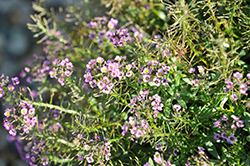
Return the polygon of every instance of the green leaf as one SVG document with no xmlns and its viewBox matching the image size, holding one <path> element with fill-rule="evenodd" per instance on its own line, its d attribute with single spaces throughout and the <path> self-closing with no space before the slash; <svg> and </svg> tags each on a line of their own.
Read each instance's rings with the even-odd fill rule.
<svg viewBox="0 0 250 166">
<path fill-rule="evenodd" d="M 219 156 L 217 151 L 215 147 L 211 141 L 209 141 L 206 143 L 207 149 L 210 153 L 211 154 L 218 159 L 220 159 L 220 156 Z"/>
<path fill-rule="evenodd" d="M 250 131 L 250 113 L 249 113 L 245 111 L 243 114 L 245 118 L 244 120 L 245 124 L 245 127 L 244 128 L 248 130 L 246 131 Z"/>
<path fill-rule="evenodd" d="M 183 81 L 190 85 L 192 85 L 192 80 L 191 82 L 189 78 L 183 78 Z"/>
<path fill-rule="evenodd" d="M 246 163 L 245 161 L 245 166 L 249 166 L 250 164 L 250 158 L 247 158 Z"/>
<path fill-rule="evenodd" d="M 246 138 L 249 143 L 250 141 L 250 135 L 248 135 L 247 138 Z"/>
<path fill-rule="evenodd" d="M 245 50 L 240 50 L 242 51 L 238 54 L 241 56 L 245 56 L 246 54 Z"/>
<path fill-rule="evenodd" d="M 187 106 L 184 100 L 182 100 L 178 99 L 177 101 L 181 106 L 182 107 L 186 109 L 187 107 Z"/>
<path fill-rule="evenodd" d="M 154 163 L 151 157 L 150 157 L 148 161 L 149 162 L 151 166 L 154 166 Z"/>
<path fill-rule="evenodd" d="M 225 103 L 227 102 L 228 98 L 226 95 L 222 100 L 220 104 L 220 107 L 223 109 Z"/>
</svg>

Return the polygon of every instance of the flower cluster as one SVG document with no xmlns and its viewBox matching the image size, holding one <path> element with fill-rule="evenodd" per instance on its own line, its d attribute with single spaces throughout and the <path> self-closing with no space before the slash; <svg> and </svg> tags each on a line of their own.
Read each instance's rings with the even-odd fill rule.
<svg viewBox="0 0 250 166">
<path fill-rule="evenodd" d="M 112 18 L 108 21 L 106 17 L 105 16 L 103 17 L 96 17 L 95 20 L 88 23 L 88 28 L 95 30 L 91 32 L 88 37 L 96 42 L 100 45 L 104 43 L 105 40 L 107 40 L 115 46 L 113 47 L 118 47 L 116 46 L 122 47 L 124 43 L 129 42 L 131 43 L 134 39 L 129 33 L 129 31 L 134 32 L 134 36 L 137 37 L 143 38 L 144 36 L 136 30 L 137 29 L 133 27 L 129 29 L 126 28 L 122 29 L 116 28 L 118 24 L 118 20 L 113 18 Z"/>
<path fill-rule="evenodd" d="M 207 166 L 207 164 L 205 160 L 203 159 L 206 159 L 207 161 L 208 157 L 207 154 L 206 156 L 205 149 L 202 147 L 198 147 L 198 154 L 199 154 L 198 156 L 192 155 L 192 156 L 188 158 L 187 163 L 185 163 L 185 166 L 193 166 L 190 161 L 191 159 L 197 164 L 195 165 L 200 165 Z"/>
<path fill-rule="evenodd" d="M 125 121 L 124 125 L 122 127 L 122 134 L 125 138 L 125 135 L 129 130 L 131 135 L 130 138 L 133 142 L 134 138 L 137 139 L 138 139 L 146 133 L 148 132 L 148 128 L 149 126 L 148 121 L 144 119 L 131 116 L 129 117 L 129 121 Z"/>
<path fill-rule="evenodd" d="M 233 132 L 231 131 L 236 131 L 238 127 L 239 128 L 243 128 L 244 126 L 244 121 L 239 119 L 240 118 L 234 115 L 231 116 L 231 120 L 225 115 L 223 115 L 221 119 L 218 119 L 218 120 L 214 122 L 214 128 L 218 128 L 221 127 L 221 129 L 225 130 L 221 133 L 215 133 L 214 138 L 214 139 L 219 140 L 221 138 L 232 144 L 234 144 L 236 140 L 236 138 L 233 134 L 229 134 Z"/>
<path fill-rule="evenodd" d="M 247 91 L 248 89 L 247 84 L 249 84 L 249 82 L 245 83 L 244 79 L 243 78 L 243 74 L 239 72 L 235 72 L 233 75 L 233 79 L 230 77 L 225 79 L 225 84 L 227 85 L 223 88 L 225 93 L 231 92 L 231 98 L 233 101 L 237 101 L 238 100 L 238 96 L 241 94 L 248 96 Z M 237 93 L 237 88 L 235 87 L 238 87 L 240 93 Z M 248 76 L 247 78 L 249 79 Z M 249 74 L 248 75 L 249 77 Z"/>
<path fill-rule="evenodd" d="M 32 128 L 36 125 L 38 121 L 37 116 L 35 116 L 35 109 L 32 104 L 24 103 L 25 102 L 20 102 L 20 103 L 16 105 L 13 107 L 10 106 L 10 107 L 6 109 L 4 114 L 5 116 L 3 124 L 6 130 L 8 130 L 10 135 L 15 136 L 17 135 L 17 130 L 21 133 L 29 133 Z M 23 122 L 21 124 L 23 125 L 19 125 L 18 121 L 19 121 Z"/>
<path fill-rule="evenodd" d="M 90 60 L 88 64 L 86 66 L 87 70 L 85 72 L 84 76 L 85 80 L 85 84 L 84 86 L 92 88 L 98 88 L 100 93 L 102 93 L 109 94 L 116 83 L 117 81 L 122 80 L 126 78 L 133 78 L 133 71 L 136 67 L 135 63 L 129 64 L 126 65 L 126 56 L 115 56 L 117 57 L 113 60 L 106 61 L 101 57 L 99 57 L 95 59 Z"/>
<path fill-rule="evenodd" d="M 65 57 L 67 58 L 61 60 L 55 59 L 53 62 L 53 63 L 55 66 L 54 68 L 49 71 L 50 78 L 53 78 L 57 79 L 59 83 L 63 86 L 65 84 L 65 80 L 66 78 L 71 76 L 73 72 L 73 67 L 74 67 L 72 62 L 69 61 L 69 58 Z"/>
<path fill-rule="evenodd" d="M 166 77 L 167 72 L 170 70 L 170 67 L 166 66 L 166 64 L 164 63 L 160 63 L 160 62 L 156 60 L 151 60 L 153 61 L 148 62 L 146 66 L 143 66 L 139 68 L 139 71 L 140 75 L 138 81 L 138 83 L 149 83 L 150 85 L 158 87 L 162 85 L 164 87 L 166 87 L 168 83 L 168 81 Z"/>
<path fill-rule="evenodd" d="M 158 165 L 165 166 L 171 166 L 173 165 L 169 162 L 171 161 L 168 161 L 164 160 L 164 159 L 161 154 L 157 151 L 156 151 L 154 155 L 154 159 L 153 157 L 155 163 Z M 152 165 L 148 162 L 143 165 L 144 166 L 150 166 Z"/>
<path fill-rule="evenodd" d="M 102 166 L 104 166 L 105 162 L 106 161 L 110 160 L 111 153 L 110 153 L 112 145 L 107 138 L 103 137 L 103 141 L 101 141 L 101 137 L 96 135 L 95 134 L 94 140 L 92 139 L 88 142 L 90 143 L 84 142 L 82 144 L 83 138 L 82 134 L 78 134 L 76 138 L 74 138 L 73 142 L 77 144 L 78 146 L 82 146 L 83 147 L 83 151 L 80 151 L 78 155 L 78 158 L 81 163 L 84 159 L 90 164 L 93 163 L 98 163 Z"/>
</svg>

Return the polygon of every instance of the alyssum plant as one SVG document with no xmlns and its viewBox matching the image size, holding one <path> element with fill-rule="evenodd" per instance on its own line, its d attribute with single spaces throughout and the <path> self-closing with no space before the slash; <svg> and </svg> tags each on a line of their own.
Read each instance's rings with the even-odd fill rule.
<svg viewBox="0 0 250 166">
<path fill-rule="evenodd" d="M 67 14 L 64 22 L 59 20 L 53 9 L 47 10 L 42 1 L 33 4 L 33 8 L 40 14 L 31 16 L 35 23 L 27 26 L 35 33 L 35 37 L 42 36 L 39 42 L 44 44 L 45 56 L 38 56 L 34 54 L 34 59 L 27 62 L 27 66 L 21 72 L 19 77 L 1 76 L 0 93 L 0 98 L 5 105 L 3 126 L 9 131 L 8 139 L 15 142 L 21 158 L 31 165 L 142 165 L 146 166 L 195 165 L 250 165 L 250 144 L 250 117 L 248 99 L 248 90 L 250 82 L 250 75 L 247 71 L 247 65 L 240 58 L 247 54 L 249 46 L 248 41 L 249 31 L 241 32 L 249 29 L 249 9 L 244 1 L 231 2 L 217 1 L 187 1 L 181 0 L 174 3 L 168 1 L 127 1 L 113 0 L 109 2 L 102 0 L 100 4 L 106 4 L 108 16 L 93 17 L 91 2 L 86 0 L 85 3 L 89 8 L 82 12 L 80 7 L 82 2 L 76 2 L 64 9 L 60 7 L 59 12 L 65 10 Z M 30 84 L 36 82 L 38 86 L 36 90 L 20 84 L 25 81 Z"/>
</svg>

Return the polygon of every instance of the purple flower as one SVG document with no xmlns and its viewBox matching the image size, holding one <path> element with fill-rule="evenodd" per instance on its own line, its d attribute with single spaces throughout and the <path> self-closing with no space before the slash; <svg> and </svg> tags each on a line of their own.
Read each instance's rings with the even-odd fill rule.
<svg viewBox="0 0 250 166">
<path fill-rule="evenodd" d="M 156 74 L 157 77 L 160 78 L 164 75 L 164 74 L 162 70 L 159 70 Z"/>
<path fill-rule="evenodd" d="M 13 79 L 12 77 L 12 81 L 13 85 L 18 85 L 20 82 L 18 77 L 14 77 Z"/>
<path fill-rule="evenodd" d="M 143 165 L 144 166 L 150 166 L 152 165 L 148 162 Z"/>
<path fill-rule="evenodd" d="M 23 78 L 27 75 L 26 74 L 24 70 L 22 70 L 20 74 L 20 77 Z"/>
<path fill-rule="evenodd" d="M 78 154 L 78 159 L 81 161 L 83 161 L 84 157 L 84 155 L 82 154 Z"/>
<path fill-rule="evenodd" d="M 139 84 L 141 84 L 143 80 L 143 78 L 139 76 L 138 81 Z"/>
<path fill-rule="evenodd" d="M 238 72 L 237 72 L 233 74 L 233 78 L 234 77 L 239 80 L 240 79 L 243 77 L 242 73 Z"/>
<path fill-rule="evenodd" d="M 149 9 L 150 8 L 149 4 L 148 4 L 144 5 L 145 10 L 146 9 Z"/>
<path fill-rule="evenodd" d="M 49 164 L 48 159 L 49 158 L 43 157 L 41 159 L 43 165 L 45 166 Z"/>
<path fill-rule="evenodd" d="M 58 78 L 58 81 L 63 87 L 65 79 L 63 77 L 59 77 L 61 78 Z"/>
<path fill-rule="evenodd" d="M 8 109 L 6 109 L 4 113 L 5 116 L 8 117 L 10 116 L 10 110 Z"/>
<path fill-rule="evenodd" d="M 105 34 L 106 33 L 102 30 L 101 29 L 98 33 L 98 36 L 101 38 L 103 38 Z"/>
<path fill-rule="evenodd" d="M 113 32 L 109 31 L 107 31 L 106 34 L 106 38 L 110 40 L 114 35 Z"/>
<path fill-rule="evenodd" d="M 224 92 L 227 93 L 229 92 L 229 89 L 225 87 L 223 87 Z"/>
<path fill-rule="evenodd" d="M 221 134 L 221 138 L 226 139 L 227 138 L 227 134 L 224 130 Z"/>
<path fill-rule="evenodd" d="M 218 120 L 213 123 L 214 124 L 214 128 L 216 128 L 220 126 L 221 124 L 221 119 Z"/>
<path fill-rule="evenodd" d="M 167 85 L 168 81 L 165 77 L 161 80 L 162 85 L 165 86 Z"/>
<path fill-rule="evenodd" d="M 98 46 L 99 45 L 100 45 L 104 42 L 103 39 L 97 39 Z"/>
<path fill-rule="evenodd" d="M 234 92 L 231 97 L 232 100 L 235 101 L 239 98 L 238 97 Z"/>
<path fill-rule="evenodd" d="M 90 72 L 86 72 L 88 73 L 84 74 L 85 82 L 88 82 L 92 80 L 92 76 Z"/>
<path fill-rule="evenodd" d="M 31 84 L 33 82 L 33 78 L 30 76 L 28 76 L 26 80 L 27 83 Z"/>
<path fill-rule="evenodd" d="M 155 145 L 155 149 L 157 150 L 161 150 L 162 148 L 162 143 L 160 142 L 156 144 Z"/>
<path fill-rule="evenodd" d="M 223 121 L 227 121 L 228 119 L 229 118 L 225 115 L 223 115 L 222 118 Z"/>
<path fill-rule="evenodd" d="M 29 123 L 28 123 L 31 128 L 35 126 L 36 123 L 32 120 L 31 119 Z"/>
<path fill-rule="evenodd" d="M 199 80 L 197 79 L 196 78 L 193 82 L 193 85 L 196 86 L 199 84 Z"/>
<path fill-rule="evenodd" d="M 233 90 L 234 87 L 232 83 L 228 83 L 226 87 L 228 89 Z"/>
<path fill-rule="evenodd" d="M 92 32 L 89 36 L 89 38 L 93 40 L 95 37 L 95 32 Z"/>
<path fill-rule="evenodd" d="M 189 71 L 190 74 L 195 72 L 195 68 L 190 68 Z"/>
<path fill-rule="evenodd" d="M 244 126 L 244 121 L 242 120 L 238 120 L 236 123 L 236 124 L 239 128 L 243 128 Z"/>
<path fill-rule="evenodd" d="M 214 139 L 217 140 L 219 140 L 220 136 L 220 134 L 219 133 L 215 133 L 214 135 Z"/>
<path fill-rule="evenodd" d="M 232 144 L 234 144 L 236 140 L 236 138 L 233 134 L 229 134 L 231 135 L 227 138 L 227 142 L 228 142 Z"/>
<path fill-rule="evenodd" d="M 173 148 L 173 153 L 176 157 L 178 155 L 176 154 L 180 151 L 176 148 L 174 150 Z"/>
<path fill-rule="evenodd" d="M 232 83 L 231 80 L 231 78 L 226 78 L 225 80 L 225 84 L 229 84 Z"/>
<path fill-rule="evenodd" d="M 0 87 L 0 98 L 2 98 L 4 94 L 5 94 L 3 89 Z"/>
<path fill-rule="evenodd" d="M 3 125 L 7 131 L 11 130 L 13 127 L 13 126 L 11 123 L 7 122 L 3 122 Z"/>
</svg>

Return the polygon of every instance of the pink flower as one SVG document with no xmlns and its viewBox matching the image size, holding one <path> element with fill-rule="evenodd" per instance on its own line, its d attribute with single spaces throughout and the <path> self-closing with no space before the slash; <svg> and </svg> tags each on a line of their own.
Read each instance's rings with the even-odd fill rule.
<svg viewBox="0 0 250 166">
<path fill-rule="evenodd" d="M 48 73 L 50 74 L 50 78 L 55 78 L 57 74 L 56 75 L 56 71 L 52 70 Z"/>
<path fill-rule="evenodd" d="M 58 81 L 63 87 L 65 79 L 63 77 L 59 77 L 61 78 L 58 78 Z"/>
<path fill-rule="evenodd" d="M 13 85 L 18 85 L 20 82 L 18 77 L 14 77 L 13 79 L 12 77 L 12 81 Z"/>
<path fill-rule="evenodd" d="M 195 72 L 195 68 L 190 68 L 189 71 L 190 74 Z"/>
<path fill-rule="evenodd" d="M 8 86 L 8 90 L 11 92 L 13 92 L 15 88 L 12 84 L 9 84 Z"/>
<path fill-rule="evenodd" d="M 4 94 L 5 94 L 3 89 L 0 87 L 0 98 L 2 98 Z"/>
<path fill-rule="evenodd" d="M 151 76 L 149 75 L 143 75 L 143 81 L 146 82 L 150 82 Z"/>
<path fill-rule="evenodd" d="M 85 150 L 88 151 L 89 151 L 91 147 L 89 145 L 85 144 L 84 147 Z"/>
<path fill-rule="evenodd" d="M 240 79 L 243 77 L 242 73 L 238 72 L 237 72 L 233 74 L 233 78 L 234 77 L 239 80 Z"/>
<path fill-rule="evenodd" d="M 174 110 L 178 112 L 181 108 L 181 106 L 177 104 L 176 104 L 174 106 L 173 104 L 173 108 L 176 109 Z"/>
<path fill-rule="evenodd" d="M 102 57 L 98 57 L 96 60 L 96 62 L 100 64 L 103 63 L 104 59 Z"/>
<path fill-rule="evenodd" d="M 161 156 L 159 152 L 155 152 L 154 156 L 154 160 L 157 164 L 161 164 L 163 162 L 163 158 L 162 160 Z"/>
<path fill-rule="evenodd" d="M 43 157 L 41 159 L 43 165 L 45 166 L 49 164 L 48 159 L 49 158 Z"/>
</svg>

